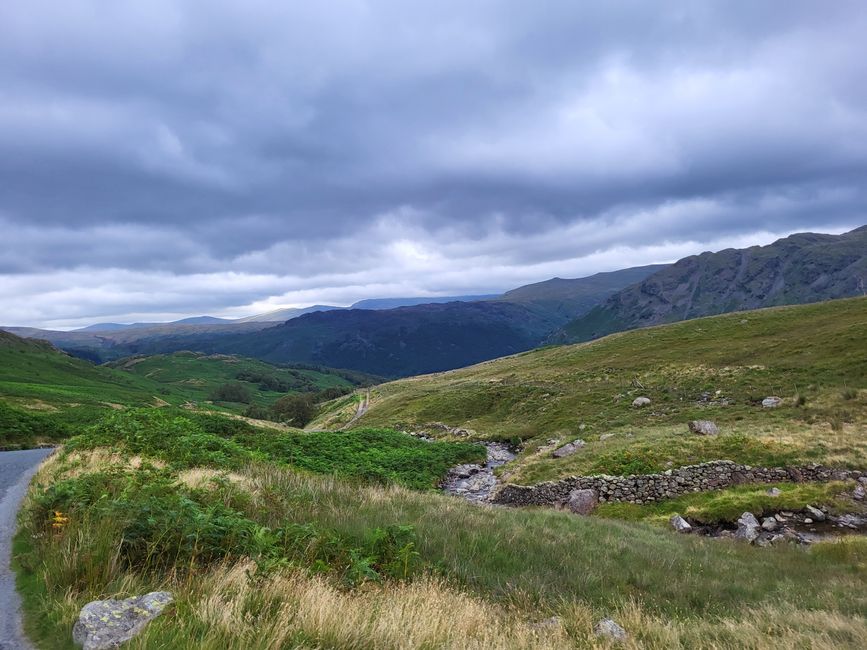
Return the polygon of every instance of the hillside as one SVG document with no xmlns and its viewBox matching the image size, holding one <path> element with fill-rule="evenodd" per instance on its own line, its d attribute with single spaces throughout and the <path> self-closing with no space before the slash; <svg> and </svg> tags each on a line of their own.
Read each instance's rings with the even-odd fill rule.
<svg viewBox="0 0 867 650">
<path fill-rule="evenodd" d="M 550 318 L 568 320 L 584 314 L 601 303 L 617 291 L 644 279 L 667 266 L 661 264 L 629 268 L 616 271 L 599 273 L 586 277 L 574 279 L 553 278 L 542 282 L 527 285 L 505 292 L 498 300 L 523 305 L 546 314 Z"/>
<path fill-rule="evenodd" d="M 163 386 L 149 379 L 94 365 L 60 351 L 48 342 L 31 339 L 24 339 L 7 332 L 0 331 L 0 397 L 10 402 L 35 407 L 51 408 L 81 405 L 95 405 L 104 406 L 112 404 L 147 405 L 162 399 L 172 399 L 172 394 L 166 395 Z"/>
<path fill-rule="evenodd" d="M 523 451 L 508 473 L 509 481 L 529 483 L 581 473 L 644 473 L 721 458 L 756 464 L 781 464 L 813 460 L 858 466 L 867 458 L 867 440 L 863 436 L 867 410 L 867 297 L 812 305 L 778 308 L 719 316 L 613 335 L 590 343 L 546 348 L 446 373 L 406 379 L 375 387 L 368 412 L 359 420 L 358 426 L 385 425 L 442 434 L 435 422 L 476 431 L 473 438 L 523 441 Z M 709 418 L 717 422 L 724 435 L 709 437 L 686 435 L 686 421 Z M 578 438 L 588 444 L 569 458 L 552 459 L 551 448 Z M 332 410 L 312 426 L 338 426 L 347 419 Z M 782 408 L 763 409 L 760 402 L 769 395 L 785 399 Z M 650 398 L 652 406 L 640 410 L 630 406 L 638 395 Z"/>
<path fill-rule="evenodd" d="M 643 281 L 620 291 L 584 316 L 568 324 L 552 341 L 577 341 L 588 340 L 612 332 L 730 312 L 782 305 L 808 303 L 867 294 L 867 225 L 842 235 L 800 233 L 777 241 L 767 246 L 725 250 L 688 257 L 658 271 Z"/>
<path fill-rule="evenodd" d="M 371 380 L 355 373 L 341 372 L 323 368 L 301 367 L 279 367 L 258 360 L 230 355 L 209 355 L 193 352 L 178 352 L 174 354 L 133 357 L 111 362 L 108 366 L 138 377 L 142 377 L 170 388 L 173 395 L 181 396 L 192 402 L 211 400 L 214 393 L 220 386 L 231 383 L 242 385 L 250 395 L 250 403 L 266 407 L 287 393 L 319 391 L 328 388 L 351 388 L 366 380 Z"/>
<path fill-rule="evenodd" d="M 423 305 L 386 310 L 350 310 L 311 313 L 250 336 L 229 336 L 190 342 L 203 351 L 239 354 L 276 363 L 303 362 L 356 370 L 383 376 L 402 376 L 451 368 L 529 349 L 538 344 L 554 326 L 550 321 L 519 305 L 489 302 L 457 303 Z M 171 344 L 183 344 L 181 339 Z"/>
</svg>

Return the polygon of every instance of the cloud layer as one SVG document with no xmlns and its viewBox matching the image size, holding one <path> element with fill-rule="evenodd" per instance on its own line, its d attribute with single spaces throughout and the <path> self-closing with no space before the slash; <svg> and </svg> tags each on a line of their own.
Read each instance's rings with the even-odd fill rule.
<svg viewBox="0 0 867 650">
<path fill-rule="evenodd" d="M 193 1 L 105 2 L 35 0 L 0 4 L 0 311 L 2 323 L 67 326 L 103 319 L 170 318 L 199 313 L 242 315 L 280 305 L 351 301 L 370 296 L 493 291 L 554 275 L 567 276 L 675 258 L 703 249 L 764 242 L 798 229 L 837 232 L 865 223 L 867 164 L 867 9 L 862 2 L 808 2 L 580 3 L 339 0 L 330 3 Z"/>
</svg>

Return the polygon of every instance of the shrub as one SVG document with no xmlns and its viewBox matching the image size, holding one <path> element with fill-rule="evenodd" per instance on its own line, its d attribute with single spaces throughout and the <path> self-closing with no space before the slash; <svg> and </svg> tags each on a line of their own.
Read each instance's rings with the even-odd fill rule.
<svg viewBox="0 0 867 650">
<path fill-rule="evenodd" d="M 300 428 L 303 427 L 311 421 L 315 415 L 316 411 L 314 405 L 312 396 L 308 394 L 287 395 L 277 400 L 271 407 L 271 413 L 275 420 L 289 424 Z"/>
<path fill-rule="evenodd" d="M 238 382 L 230 382 L 220 386 L 213 391 L 209 397 L 211 401 L 231 402 L 249 404 L 252 400 L 252 392 L 248 387 Z"/>
</svg>

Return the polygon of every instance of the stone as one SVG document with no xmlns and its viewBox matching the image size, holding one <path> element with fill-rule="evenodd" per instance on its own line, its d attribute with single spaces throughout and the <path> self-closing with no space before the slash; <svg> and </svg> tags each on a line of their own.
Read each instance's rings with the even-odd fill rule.
<svg viewBox="0 0 867 650">
<path fill-rule="evenodd" d="M 776 408 L 782 405 L 783 401 L 782 398 L 774 396 L 769 396 L 762 400 L 762 408 Z"/>
<path fill-rule="evenodd" d="M 706 420 L 695 420 L 688 423 L 688 427 L 691 432 L 700 435 L 715 435 L 719 434 L 719 429 L 714 422 Z"/>
<path fill-rule="evenodd" d="M 774 497 L 780 496 L 782 492 L 779 488 L 773 487 L 775 488 L 769 488 L 766 492 L 767 495 Z"/>
<path fill-rule="evenodd" d="M 810 505 L 805 506 L 805 512 L 815 521 L 819 522 L 824 521 L 826 517 L 825 513 L 821 510 Z"/>
<path fill-rule="evenodd" d="M 598 502 L 598 495 L 595 490 L 589 489 L 575 489 L 570 492 L 566 505 L 572 513 L 582 515 L 588 515 L 594 510 Z"/>
<path fill-rule="evenodd" d="M 776 530 L 778 527 L 778 521 L 773 517 L 767 517 L 763 519 L 761 526 L 763 530 L 771 532 Z"/>
<path fill-rule="evenodd" d="M 674 530 L 681 533 L 688 533 L 692 531 L 692 526 L 682 517 L 678 514 L 674 514 L 669 521 Z"/>
<path fill-rule="evenodd" d="M 647 406 L 651 404 L 651 400 L 649 398 L 641 396 L 633 400 L 632 405 L 635 408 L 641 408 Z"/>
<path fill-rule="evenodd" d="M 169 592 L 152 592 L 143 596 L 117 600 L 92 601 L 83 607 L 73 629 L 73 641 L 85 650 L 102 650 L 117 647 L 139 634 L 149 622 L 161 614 L 165 607 L 172 602 L 173 598 Z"/>
<path fill-rule="evenodd" d="M 552 455 L 555 458 L 561 458 L 569 456 L 575 453 L 580 449 L 586 445 L 585 441 L 577 438 L 576 440 L 565 445 L 564 445 L 553 452 Z"/>
<path fill-rule="evenodd" d="M 805 518 L 804 521 L 805 524 L 812 524 L 813 522 L 814 521 L 810 518 Z"/>
<path fill-rule="evenodd" d="M 759 537 L 761 527 L 755 516 L 749 512 L 744 512 L 737 521 L 738 527 L 735 533 L 736 538 L 752 542 Z"/>
<path fill-rule="evenodd" d="M 617 434 L 613 433 L 607 433 L 605 434 L 601 434 L 599 438 L 600 442 L 611 438 L 615 436 Z"/>
<path fill-rule="evenodd" d="M 609 617 L 598 622 L 594 628 L 594 631 L 597 636 L 606 638 L 617 641 L 625 641 L 628 635 L 624 628 Z"/>
<path fill-rule="evenodd" d="M 867 491 L 863 485 L 858 484 L 853 491 L 852 498 L 859 501 L 864 500 L 867 495 Z"/>
</svg>

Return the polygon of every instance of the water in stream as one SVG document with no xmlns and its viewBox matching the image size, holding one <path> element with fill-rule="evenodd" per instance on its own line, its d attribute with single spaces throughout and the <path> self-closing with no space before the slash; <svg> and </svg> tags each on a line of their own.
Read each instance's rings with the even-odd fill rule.
<svg viewBox="0 0 867 650">
<path fill-rule="evenodd" d="M 464 498 L 472 502 L 481 503 L 489 501 L 492 494 L 498 483 L 498 480 L 494 473 L 494 469 L 515 459 L 516 454 L 511 451 L 508 446 L 502 443 L 490 442 L 492 443 L 483 443 L 487 450 L 487 458 L 485 464 L 465 464 L 454 467 L 450 470 L 442 485 L 443 490 L 447 493 Z"/>
</svg>

